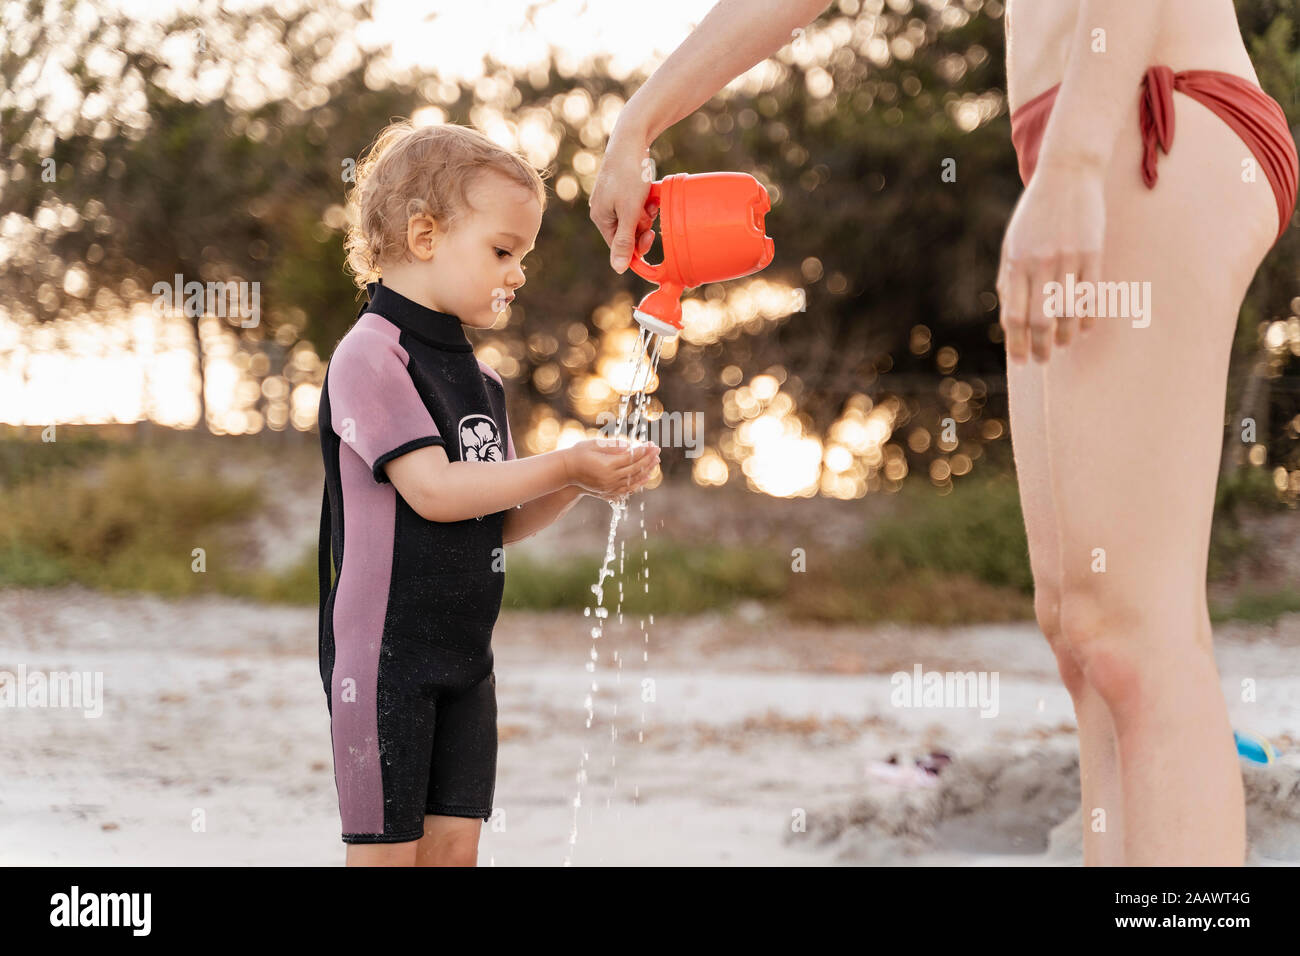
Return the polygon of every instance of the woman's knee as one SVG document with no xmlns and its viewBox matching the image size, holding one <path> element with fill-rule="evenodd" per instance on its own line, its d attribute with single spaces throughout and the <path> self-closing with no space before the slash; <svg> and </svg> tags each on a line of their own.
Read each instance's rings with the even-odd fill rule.
<svg viewBox="0 0 1300 956">
<path fill-rule="evenodd" d="M 1144 627 L 1142 608 L 1115 595 L 1105 595 L 1093 587 L 1074 585 L 1062 588 L 1060 603 L 1060 644 L 1080 682 L 1098 693 L 1107 703 L 1116 716 L 1140 706 L 1141 687 L 1152 662 L 1160 658 L 1149 645 L 1158 636 L 1155 629 Z"/>
<path fill-rule="evenodd" d="M 1035 586 L 1034 603 L 1036 620 L 1056 659 L 1061 680 L 1072 699 L 1078 701 L 1088 688 L 1082 668 L 1064 638 L 1061 623 L 1061 592 L 1057 586 Z"/>
</svg>

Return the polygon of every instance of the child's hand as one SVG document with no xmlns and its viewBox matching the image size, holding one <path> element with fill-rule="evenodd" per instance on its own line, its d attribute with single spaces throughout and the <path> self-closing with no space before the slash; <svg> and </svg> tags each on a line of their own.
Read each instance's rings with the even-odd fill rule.
<svg viewBox="0 0 1300 956">
<path fill-rule="evenodd" d="M 598 494 L 589 491 L 585 492 L 609 502 L 616 502 L 626 499 L 629 495 L 642 489 L 652 478 L 658 466 L 658 450 L 656 446 L 656 454 L 652 456 L 648 455 L 644 458 L 653 458 L 640 472 L 639 477 L 634 476 L 626 490 L 605 494 Z"/>
<path fill-rule="evenodd" d="M 659 462 L 659 448 L 651 442 L 633 446 L 624 438 L 600 438 L 584 440 L 564 450 L 569 481 L 591 494 L 610 500 L 620 498 L 642 487 L 648 482 Z"/>
</svg>

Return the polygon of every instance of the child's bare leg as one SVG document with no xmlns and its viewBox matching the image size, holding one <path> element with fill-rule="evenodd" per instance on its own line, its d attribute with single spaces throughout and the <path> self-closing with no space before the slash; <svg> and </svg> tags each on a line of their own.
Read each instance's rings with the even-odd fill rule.
<svg viewBox="0 0 1300 956">
<path fill-rule="evenodd" d="M 424 819 L 424 836 L 415 843 L 417 848 L 414 864 L 418 866 L 477 866 L 478 844 L 482 823 L 482 819 L 436 815 L 426 815 Z"/>
<path fill-rule="evenodd" d="M 417 840 L 396 843 L 347 844 L 346 866 L 415 866 Z"/>
</svg>

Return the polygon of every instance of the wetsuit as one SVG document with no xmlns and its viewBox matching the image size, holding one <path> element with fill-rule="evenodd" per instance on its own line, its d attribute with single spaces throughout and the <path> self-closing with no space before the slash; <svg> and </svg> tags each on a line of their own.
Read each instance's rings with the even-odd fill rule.
<svg viewBox="0 0 1300 956">
<path fill-rule="evenodd" d="M 425 814 L 489 818 L 494 794 L 497 746 L 495 682 L 490 638 L 500 607 L 504 582 L 503 511 L 453 522 L 430 522 L 414 512 L 387 478 L 384 464 L 421 446 L 442 445 L 450 461 L 502 461 L 516 457 L 507 419 L 504 386 L 496 372 L 476 358 L 458 317 L 421 306 L 378 282 L 367 286 L 369 299 L 331 356 L 320 401 L 319 427 L 325 471 L 320 548 L 319 663 L 329 714 L 344 843 L 402 842 L 421 838 Z M 331 551 L 339 576 L 330 586 Z"/>
</svg>

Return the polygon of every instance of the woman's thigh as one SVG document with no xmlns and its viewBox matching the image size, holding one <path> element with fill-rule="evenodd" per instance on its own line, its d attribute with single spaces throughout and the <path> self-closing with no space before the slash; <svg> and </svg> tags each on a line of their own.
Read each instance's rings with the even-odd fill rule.
<svg viewBox="0 0 1300 956">
<path fill-rule="evenodd" d="M 1101 281 L 1129 284 L 1129 316 L 1096 318 L 1092 327 L 1053 355 L 1044 372 L 1046 439 L 1056 511 L 1067 619 L 1070 594 L 1088 594 L 1112 612 L 1147 614 L 1171 624 L 1169 635 L 1193 640 L 1201 604 L 1217 471 L 1224 431 L 1225 391 L 1229 354 L 1242 297 L 1277 228 L 1276 205 L 1262 170 L 1254 183 L 1242 180 L 1243 161 L 1251 155 L 1239 138 L 1207 109 L 1182 94 L 1175 94 L 1176 135 L 1169 154 L 1159 156 L 1158 183 L 1149 190 L 1139 176 L 1141 144 L 1135 123 L 1121 131 L 1106 186 L 1107 222 Z"/>
</svg>

